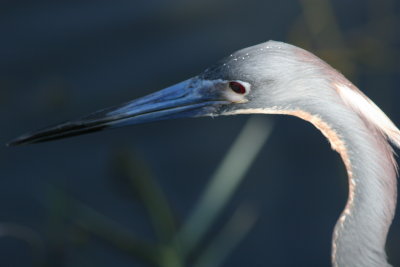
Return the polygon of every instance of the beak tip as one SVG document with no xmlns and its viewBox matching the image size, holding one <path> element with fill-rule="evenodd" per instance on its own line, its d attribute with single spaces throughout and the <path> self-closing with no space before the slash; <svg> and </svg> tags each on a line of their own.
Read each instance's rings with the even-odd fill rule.
<svg viewBox="0 0 400 267">
<path fill-rule="evenodd" d="M 22 135 L 15 138 L 6 143 L 5 142 L 5 147 L 10 147 L 21 146 L 30 144 L 38 142 L 38 140 L 35 140 L 34 135 L 30 134 L 24 134 L 26 135 Z"/>
<path fill-rule="evenodd" d="M 16 146 L 17 144 L 13 141 L 12 141 L 5 143 L 5 145 L 4 146 L 8 148 L 9 147 Z"/>
<path fill-rule="evenodd" d="M 23 138 L 18 138 L 14 139 L 10 141 L 5 144 L 5 147 L 11 147 L 27 144 Z"/>
</svg>

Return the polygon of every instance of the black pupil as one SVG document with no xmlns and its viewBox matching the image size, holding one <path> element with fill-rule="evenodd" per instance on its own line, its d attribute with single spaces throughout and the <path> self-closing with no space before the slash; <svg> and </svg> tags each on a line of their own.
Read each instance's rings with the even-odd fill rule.
<svg viewBox="0 0 400 267">
<path fill-rule="evenodd" d="M 245 94 L 246 92 L 246 90 L 244 86 L 238 82 L 236 82 L 232 81 L 234 82 L 229 82 L 229 87 L 236 93 L 241 94 Z"/>
</svg>

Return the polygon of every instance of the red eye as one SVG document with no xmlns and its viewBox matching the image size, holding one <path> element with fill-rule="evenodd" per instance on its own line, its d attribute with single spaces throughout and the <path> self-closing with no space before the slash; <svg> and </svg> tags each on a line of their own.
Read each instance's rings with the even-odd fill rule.
<svg viewBox="0 0 400 267">
<path fill-rule="evenodd" d="M 240 94 L 245 94 L 246 92 L 246 88 L 241 83 L 233 81 L 231 81 L 230 83 L 229 81 L 229 86 L 235 93 Z"/>
</svg>

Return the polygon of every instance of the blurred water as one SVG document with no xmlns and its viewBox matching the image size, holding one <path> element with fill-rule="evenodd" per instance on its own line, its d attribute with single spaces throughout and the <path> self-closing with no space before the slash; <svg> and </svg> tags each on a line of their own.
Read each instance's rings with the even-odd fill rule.
<svg viewBox="0 0 400 267">
<path fill-rule="evenodd" d="M 212 63 L 238 49 L 271 39 L 307 45 L 329 58 L 337 58 L 331 44 L 323 43 L 324 31 L 315 37 L 319 42 L 311 41 L 310 32 L 305 29 L 303 15 L 305 1 L 267 1 L 263 0 L 233 1 L 95 1 L 3 1 L 0 5 L 0 119 L 3 126 L 0 132 L 0 142 L 4 143 L 19 134 L 141 96 L 197 74 Z M 18 223 L 39 232 L 47 244 L 55 266 L 133 266 L 142 266 L 132 258 L 95 239 L 78 245 L 71 241 L 61 241 L 70 229 L 51 220 L 48 208 L 55 200 L 48 197 L 48 184 L 62 187 L 71 195 L 144 237 L 151 240 L 153 236 L 142 207 L 125 195 L 115 183 L 111 162 L 119 147 L 128 147 L 147 162 L 181 218 L 188 214 L 200 192 L 243 125 L 245 117 L 221 118 L 171 121 L 133 127 L 32 146 L 12 148 L 0 147 L 0 222 Z M 344 169 L 337 154 L 332 152 L 324 137 L 311 126 L 297 119 L 277 116 L 274 132 L 221 220 L 220 225 L 243 200 L 260 210 L 259 222 L 224 266 L 328 266 L 330 261 L 330 240 L 333 227 L 346 199 L 347 186 Z M 332 1 L 335 16 L 349 51 L 339 50 L 339 55 L 345 55 L 357 66 L 352 79 L 400 126 L 399 107 L 396 101 L 399 97 L 399 36 L 389 30 L 399 25 L 399 2 L 386 0 L 377 9 L 371 1 Z M 9 238 L 0 238 L 0 259 L 3 266 L 29 266 L 31 262 L 30 250 L 25 243 Z M 388 251 L 391 263 L 400 265 L 399 246 L 400 222 L 397 216 L 389 238 Z"/>
</svg>

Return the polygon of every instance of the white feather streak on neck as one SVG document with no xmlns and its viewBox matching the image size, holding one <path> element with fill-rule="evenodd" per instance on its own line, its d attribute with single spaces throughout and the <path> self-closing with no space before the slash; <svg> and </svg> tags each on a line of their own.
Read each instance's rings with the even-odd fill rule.
<svg viewBox="0 0 400 267">
<path fill-rule="evenodd" d="M 356 87 L 353 84 L 349 83 L 345 85 L 341 83 L 337 83 L 332 87 L 335 88 L 339 95 L 345 103 L 349 106 L 361 116 L 363 117 L 391 141 L 391 143 L 400 148 L 400 131 L 395 125 L 378 106 L 365 95 Z M 392 164 L 397 168 L 396 161 L 392 157 Z"/>
</svg>

